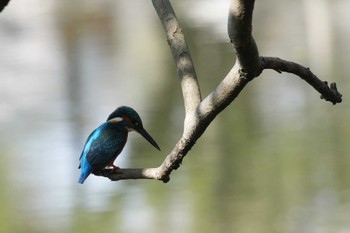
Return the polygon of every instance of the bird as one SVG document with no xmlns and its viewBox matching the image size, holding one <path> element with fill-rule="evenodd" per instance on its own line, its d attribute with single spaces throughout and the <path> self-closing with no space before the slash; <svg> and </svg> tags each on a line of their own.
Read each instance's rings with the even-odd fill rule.
<svg viewBox="0 0 350 233">
<path fill-rule="evenodd" d="M 78 181 L 82 185 L 90 174 L 107 167 L 112 167 L 112 171 L 119 169 L 114 163 L 115 160 L 122 151 L 127 141 L 128 133 L 132 131 L 135 131 L 142 135 L 150 144 L 160 151 L 160 148 L 156 142 L 146 130 L 144 129 L 142 121 L 138 113 L 133 108 L 126 106 L 119 107 L 110 114 L 105 122 L 95 129 L 88 137 L 86 141 L 80 157 L 80 161 L 78 169 L 81 169 L 81 174 Z"/>
</svg>

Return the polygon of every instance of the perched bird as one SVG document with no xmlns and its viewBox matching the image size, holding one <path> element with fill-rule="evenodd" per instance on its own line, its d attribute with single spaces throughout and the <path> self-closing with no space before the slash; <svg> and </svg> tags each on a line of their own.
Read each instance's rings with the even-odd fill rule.
<svg viewBox="0 0 350 233">
<path fill-rule="evenodd" d="M 129 131 L 135 131 L 139 133 L 158 150 L 160 149 L 156 142 L 144 128 L 141 119 L 135 110 L 126 106 L 122 106 L 117 109 L 108 116 L 107 121 L 94 130 L 88 137 L 81 155 L 79 169 L 81 169 L 81 174 L 78 182 L 82 184 L 90 174 L 109 166 L 113 168 L 113 170 L 118 169 L 113 163 L 124 147 L 126 143 Z"/>
</svg>

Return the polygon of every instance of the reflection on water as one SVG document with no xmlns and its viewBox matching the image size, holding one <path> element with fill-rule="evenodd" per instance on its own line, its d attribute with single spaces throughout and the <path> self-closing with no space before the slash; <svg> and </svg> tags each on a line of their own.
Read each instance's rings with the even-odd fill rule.
<svg viewBox="0 0 350 233">
<path fill-rule="evenodd" d="M 0 16 L 0 81 L 0 149 L 2 160 L 0 165 L 1 203 L 0 217 L 5 223 L 0 225 L 0 232 L 243 232 L 350 232 L 350 175 L 348 107 L 346 101 L 335 108 L 319 100 L 313 91 L 301 81 L 286 75 L 287 81 L 270 77 L 281 77 L 268 72 L 246 89 L 234 104 L 216 119 L 186 158 L 182 167 L 173 173 L 171 182 L 166 185 L 155 181 L 133 181 L 113 182 L 101 177 L 89 177 L 85 185 L 78 185 L 78 160 L 86 137 L 118 106 L 123 104 L 135 107 L 144 120 L 144 124 L 161 146 L 162 154 L 156 151 L 138 135 L 131 133 L 128 145 L 116 162 L 121 167 L 147 167 L 159 165 L 181 134 L 183 112 L 181 96 L 173 63 L 160 25 L 154 11 L 149 3 L 103 1 L 92 3 L 61 1 L 16 0 Z M 201 11 L 185 18 L 189 8 L 197 5 L 179 1 L 174 7 L 183 11 L 180 15 L 195 62 L 204 97 L 216 85 L 232 64 L 233 53 L 216 22 L 205 25 L 197 19 L 204 16 Z M 268 0 L 267 6 L 256 7 L 256 29 L 261 51 L 272 53 L 277 49 L 287 54 L 300 51 L 290 59 L 308 60 L 300 42 L 306 35 L 292 39 L 288 48 L 277 38 L 271 37 L 277 28 L 269 29 L 270 19 L 264 13 L 273 2 Z M 339 90 L 346 90 L 349 84 L 344 78 L 350 71 L 334 65 L 326 71 L 337 76 L 320 75 L 338 82 Z M 294 38 L 301 25 L 293 25 L 286 16 L 276 15 L 283 23 L 275 26 L 287 37 Z M 342 45 L 350 31 L 341 24 L 334 31 Z M 349 60 L 349 53 L 341 52 L 332 58 L 336 64 Z M 346 13 L 340 10 L 333 21 L 350 20 Z M 341 51 L 338 44 L 326 44 L 336 51 Z M 290 3 L 281 0 L 281 5 L 275 5 L 276 9 Z M 283 26 L 285 22 L 291 25 L 287 32 Z M 261 27 L 270 30 L 262 34 Z M 217 19 L 214 14 L 207 18 Z M 275 46 L 269 47 L 272 39 Z M 303 6 L 291 4 L 295 8 Z"/>
</svg>

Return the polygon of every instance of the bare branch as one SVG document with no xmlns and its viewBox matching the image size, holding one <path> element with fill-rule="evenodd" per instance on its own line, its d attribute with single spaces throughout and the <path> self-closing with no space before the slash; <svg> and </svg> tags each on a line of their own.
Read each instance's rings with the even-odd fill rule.
<svg viewBox="0 0 350 233">
<path fill-rule="evenodd" d="M 231 0 L 228 17 L 228 34 L 231 41 L 236 51 L 237 61 L 245 72 L 249 73 L 249 78 L 253 79 L 254 77 L 258 76 L 261 72 L 258 49 L 253 37 L 252 36 L 252 18 L 254 6 L 254 0 Z"/>
<path fill-rule="evenodd" d="M 307 68 L 295 63 L 282 60 L 278 58 L 264 57 L 259 57 L 259 53 L 255 42 L 252 36 L 252 15 L 254 7 L 254 0 L 231 0 L 228 21 L 228 33 L 235 50 L 237 58 L 236 63 L 217 88 L 202 101 L 199 86 L 194 68 L 185 39 L 170 3 L 168 0 L 152 0 L 154 6 L 166 32 L 169 45 L 172 51 L 175 62 L 177 67 L 184 99 L 186 114 L 184 125 L 184 133 L 173 149 L 160 166 L 156 168 L 138 169 L 121 169 L 116 173 L 111 173 L 105 170 L 99 171 L 97 175 L 106 176 L 112 180 L 131 179 L 150 179 L 161 180 L 164 182 L 169 182 L 171 172 L 179 167 L 183 159 L 195 143 L 204 132 L 213 119 L 235 99 L 247 84 L 256 77 L 259 76 L 264 69 L 273 69 L 280 73 L 285 72 L 296 74 L 307 82 L 322 94 L 322 98 L 335 104 L 341 102 L 341 95 L 337 90 L 335 83 L 331 83 L 330 88 L 327 83 L 320 80 Z"/>
<path fill-rule="evenodd" d="M 229 23 L 233 29 L 232 31 L 229 26 L 230 35 L 238 56 L 242 62 L 237 62 L 219 86 L 204 100 L 200 103 L 200 96 L 199 87 L 192 62 L 184 37 L 170 3 L 168 0 L 154 0 L 152 1 L 162 23 L 167 35 L 169 45 L 173 53 L 174 59 L 177 65 L 185 102 L 186 116 L 183 135 L 171 152 L 164 161 L 158 168 L 142 169 L 122 169 L 117 173 L 112 174 L 104 173 L 99 174 L 114 180 L 125 179 L 129 177 L 132 179 L 156 179 L 165 182 L 169 181 L 171 172 L 179 167 L 183 159 L 211 122 L 223 109 L 231 103 L 249 81 L 261 73 L 261 67 L 259 62 L 250 62 L 248 58 L 254 56 L 251 61 L 258 59 L 258 52 L 254 40 L 250 34 L 251 30 L 245 30 L 243 26 L 237 31 L 235 25 L 251 25 L 251 21 L 252 14 L 246 14 L 242 11 L 230 11 Z M 253 4 L 248 5 L 245 9 L 251 12 L 248 8 L 253 8 Z M 245 37 L 240 37 L 234 34 L 244 33 Z M 246 41 L 246 37 L 251 39 Z M 247 52 L 247 55 L 241 54 Z M 251 72 L 245 72 L 244 69 Z"/>
<path fill-rule="evenodd" d="M 247 77 L 249 74 L 244 72 L 239 63 L 237 62 L 224 79 L 217 87 L 214 91 L 207 96 L 200 104 L 197 111 L 198 117 L 202 120 L 206 119 L 211 121 L 213 119 L 223 110 L 236 98 L 246 85 L 252 79 Z"/>
<path fill-rule="evenodd" d="M 3 10 L 8 4 L 10 0 L 1 0 L 0 3 L 0 12 L 4 11 Z"/>
<path fill-rule="evenodd" d="M 178 72 L 179 77 L 181 81 L 181 86 L 183 94 L 185 108 L 186 114 L 194 111 L 201 100 L 200 90 L 194 66 L 186 42 L 185 37 L 180 26 L 174 11 L 169 0 L 152 0 L 155 9 L 159 17 L 167 36 L 167 40 L 172 52 L 173 56 Z"/>
<path fill-rule="evenodd" d="M 119 169 L 115 171 L 110 170 L 112 169 L 108 169 L 100 170 L 95 172 L 94 175 L 99 176 L 103 176 L 107 177 L 111 180 L 114 181 L 130 179 L 150 179 L 161 180 L 162 176 L 161 178 L 158 174 L 158 170 L 160 169 L 154 168 L 134 168 L 130 169 L 126 168 L 128 169 Z M 167 182 L 164 178 L 164 182 Z"/>
<path fill-rule="evenodd" d="M 321 94 L 321 98 L 331 102 L 335 105 L 337 103 L 342 103 L 342 95 L 338 91 L 335 83 L 331 83 L 328 87 L 328 82 L 320 80 L 319 78 L 310 71 L 310 69 L 296 63 L 288 61 L 283 60 L 279 58 L 273 57 L 262 57 L 260 58 L 263 69 L 272 69 L 280 73 L 282 72 L 286 72 L 294 74 L 298 76 L 304 80 L 308 83 Z"/>
<path fill-rule="evenodd" d="M 252 19 L 255 0 L 231 0 L 228 17 L 228 34 L 235 50 L 237 59 L 234 66 L 223 80 L 214 91 L 207 96 L 200 104 L 197 109 L 197 113 L 200 119 L 212 120 L 236 98 L 248 82 L 252 80 L 262 72 L 262 67 L 260 62 L 258 49 L 252 34 Z"/>
</svg>

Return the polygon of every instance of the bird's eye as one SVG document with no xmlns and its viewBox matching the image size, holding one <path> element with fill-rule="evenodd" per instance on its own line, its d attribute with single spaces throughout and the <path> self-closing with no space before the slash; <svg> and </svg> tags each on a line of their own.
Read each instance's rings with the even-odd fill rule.
<svg viewBox="0 0 350 233">
<path fill-rule="evenodd" d="M 139 122 L 134 122 L 135 127 L 136 126 L 139 126 Z"/>
</svg>

